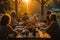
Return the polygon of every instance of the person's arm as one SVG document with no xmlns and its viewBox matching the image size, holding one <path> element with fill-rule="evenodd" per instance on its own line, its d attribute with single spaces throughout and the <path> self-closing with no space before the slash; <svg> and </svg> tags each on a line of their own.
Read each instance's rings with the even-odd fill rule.
<svg viewBox="0 0 60 40">
<path fill-rule="evenodd" d="M 54 24 L 50 24 L 52 25 L 49 25 L 46 31 L 46 32 L 50 34 L 51 33 L 53 32 L 54 28 Z"/>
</svg>

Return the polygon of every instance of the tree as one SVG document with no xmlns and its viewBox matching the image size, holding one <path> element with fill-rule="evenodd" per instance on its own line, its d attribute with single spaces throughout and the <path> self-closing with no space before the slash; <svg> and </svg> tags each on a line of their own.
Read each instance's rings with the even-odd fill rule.
<svg viewBox="0 0 60 40">
<path fill-rule="evenodd" d="M 35 0 L 41 4 L 41 16 L 42 20 L 43 18 L 45 11 L 44 13 L 44 8 L 47 4 L 48 5 L 54 1 L 52 0 Z"/>
<path fill-rule="evenodd" d="M 57 0 L 55 3 L 58 9 L 59 7 L 60 9 L 60 0 Z"/>
<path fill-rule="evenodd" d="M 55 1 L 47 6 L 48 9 L 57 8 L 59 9 L 60 7 L 60 1 L 58 0 L 53 0 Z"/>
<path fill-rule="evenodd" d="M 11 8 L 11 4 L 9 0 L 0 0 L 0 13 L 4 13 L 2 12 L 9 10 L 10 11 L 12 7 Z"/>
</svg>

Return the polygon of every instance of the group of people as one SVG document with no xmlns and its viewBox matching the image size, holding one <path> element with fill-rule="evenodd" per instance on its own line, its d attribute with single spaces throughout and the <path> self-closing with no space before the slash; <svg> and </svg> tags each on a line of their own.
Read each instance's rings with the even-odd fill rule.
<svg viewBox="0 0 60 40">
<path fill-rule="evenodd" d="M 0 38 L 4 38 L 13 37 L 11 36 L 15 37 L 17 35 L 17 31 L 14 30 L 12 26 L 10 26 L 11 22 L 11 16 L 8 14 L 3 14 L 0 22 L 0 28 L 1 26 L 0 31 Z M 56 39 L 59 38 L 60 34 L 60 29 L 58 24 L 56 15 L 51 13 L 51 11 L 47 11 L 47 20 L 45 21 L 47 26 L 48 26 L 46 30 L 46 31 L 51 37 L 52 38 Z M 36 25 L 34 24 L 38 21 L 34 19 L 36 19 L 36 17 L 33 18 L 31 22 L 31 19 L 29 22 L 29 20 L 26 13 L 25 13 L 23 17 L 21 18 L 23 19 L 17 22 L 23 21 L 27 29 L 31 32 L 33 32 L 34 37 L 36 32 L 35 28 L 40 28 Z M 28 33 L 27 31 L 26 34 Z"/>
</svg>

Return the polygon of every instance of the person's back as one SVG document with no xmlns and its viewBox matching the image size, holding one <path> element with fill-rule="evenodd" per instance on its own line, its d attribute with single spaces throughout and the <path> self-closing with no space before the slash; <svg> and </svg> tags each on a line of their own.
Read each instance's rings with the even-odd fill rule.
<svg viewBox="0 0 60 40">
<path fill-rule="evenodd" d="M 60 29 L 58 23 L 56 19 L 56 15 L 51 15 L 50 19 L 51 21 L 51 23 L 48 29 L 47 28 L 47 33 L 50 34 L 51 37 L 55 39 L 59 38 L 60 34 L 59 30 L 60 32 Z"/>
<path fill-rule="evenodd" d="M 14 29 L 10 26 L 11 20 L 10 16 L 8 14 L 4 14 L 1 19 L 1 23 L 0 21 L 2 27 L 0 31 L 0 38 L 8 38 L 8 36 L 12 37 L 15 33 L 16 34 L 13 30 Z"/>
<path fill-rule="evenodd" d="M 16 35 L 17 34 L 13 31 L 12 30 L 10 27 L 12 26 L 2 26 L 2 29 L 0 31 L 0 38 L 14 38 Z"/>
</svg>

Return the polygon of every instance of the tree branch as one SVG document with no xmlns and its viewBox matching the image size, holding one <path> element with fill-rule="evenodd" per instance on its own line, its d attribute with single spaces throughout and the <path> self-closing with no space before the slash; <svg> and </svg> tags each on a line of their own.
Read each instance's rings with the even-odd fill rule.
<svg viewBox="0 0 60 40">
<path fill-rule="evenodd" d="M 11 1 L 15 4 L 16 3 L 12 0 L 8 0 Z"/>
<path fill-rule="evenodd" d="M 40 0 L 35 0 L 38 2 L 41 4 Z"/>
<path fill-rule="evenodd" d="M 45 2 L 44 3 L 44 4 L 48 2 L 48 0 Z"/>
</svg>

